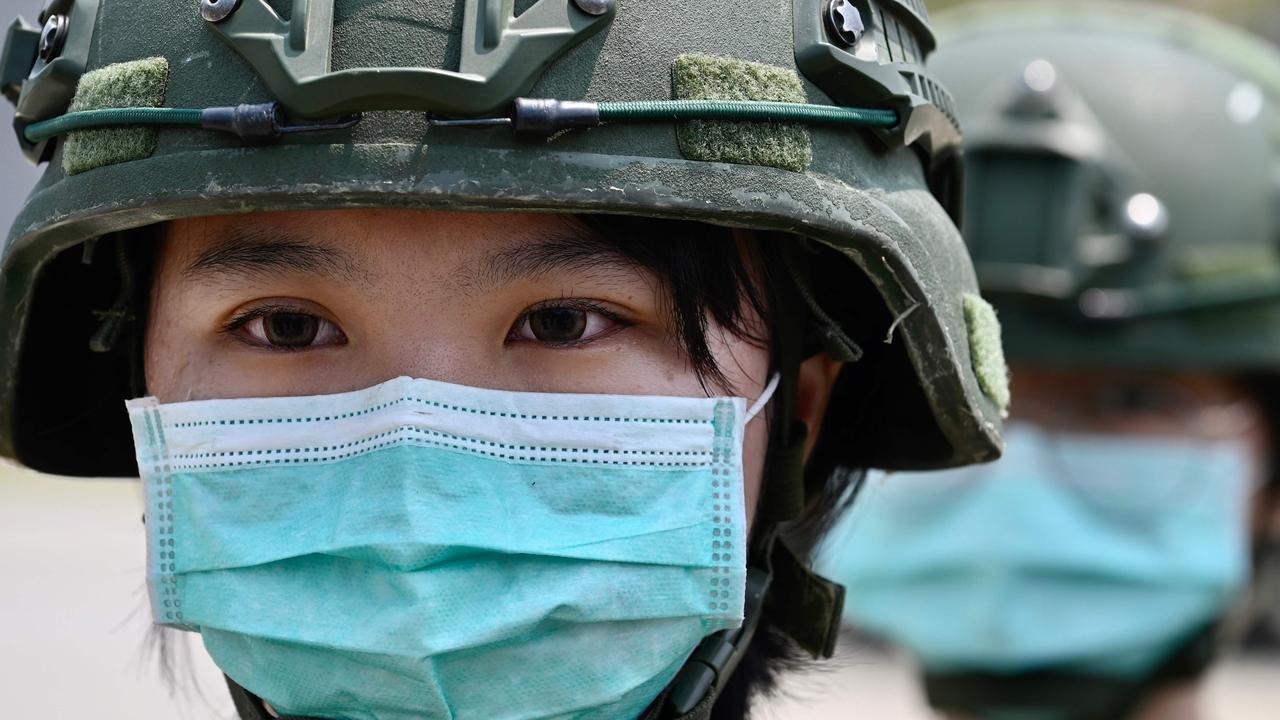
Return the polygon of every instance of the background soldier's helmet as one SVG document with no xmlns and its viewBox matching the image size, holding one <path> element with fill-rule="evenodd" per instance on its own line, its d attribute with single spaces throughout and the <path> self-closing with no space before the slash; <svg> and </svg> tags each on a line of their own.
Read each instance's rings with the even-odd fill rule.
<svg viewBox="0 0 1280 720">
<path fill-rule="evenodd" d="M 945 466 L 989 459 L 998 454 L 1000 418 L 1008 396 L 994 319 L 980 299 L 966 250 L 952 222 L 959 200 L 959 137 L 946 93 L 920 66 L 935 44 L 922 0 L 779 0 L 741 4 L 596 0 L 444 0 L 390 3 L 367 0 L 49 0 L 37 23 L 9 27 L 0 84 L 17 106 L 16 129 L 28 155 L 49 165 L 8 237 L 0 280 L 0 452 L 38 469 L 67 474 L 132 474 L 123 398 L 131 392 L 127 354 L 92 352 L 116 345 L 129 312 L 123 299 L 146 280 L 116 269 L 135 229 L 180 217 L 281 209 L 375 207 L 611 213 L 690 219 L 810 238 L 810 305 L 839 322 L 855 314 L 884 316 L 881 336 L 856 342 L 879 355 L 875 383 L 835 407 L 823 440 L 846 464 L 891 467 Z M 858 355 L 839 328 L 824 321 L 819 334 L 840 357 Z M 864 437 L 848 437 L 859 417 L 878 417 Z M 441 122 L 492 118 L 478 129 Z M 865 304 L 849 288 L 873 287 Z M 590 103 L 516 101 L 519 97 Z"/>
<path fill-rule="evenodd" d="M 1248 378 L 1271 417 L 1274 454 L 1280 447 L 1280 247 L 1280 50 L 1256 37 L 1202 16 L 1146 3 L 1072 1 L 971 4 L 950 11 L 938 25 L 945 43 L 930 65 L 956 94 L 958 113 L 964 126 L 967 170 L 966 235 L 983 290 L 1000 311 L 1007 351 L 1015 365 L 1086 370 L 1120 369 L 1220 373 Z M 1254 537 L 1255 575 L 1247 602 L 1226 622 L 1228 640 L 1250 628 L 1280 630 L 1275 578 L 1280 577 L 1280 544 L 1273 530 Z M 1280 488 L 1272 457 L 1271 503 Z"/>
<path fill-rule="evenodd" d="M 1009 357 L 1016 363 L 1072 368 L 1103 367 L 1247 372 L 1280 370 L 1280 54 L 1264 41 L 1204 17 L 1142 3 L 1074 2 L 1066 3 L 992 3 L 964 6 L 946 15 L 944 47 L 929 65 L 954 90 L 965 136 L 968 188 L 965 231 L 983 291 L 1000 310 Z"/>
</svg>

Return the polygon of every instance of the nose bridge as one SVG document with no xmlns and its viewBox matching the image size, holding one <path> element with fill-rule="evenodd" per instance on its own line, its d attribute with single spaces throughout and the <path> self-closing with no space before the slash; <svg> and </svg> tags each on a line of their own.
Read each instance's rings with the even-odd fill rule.
<svg viewBox="0 0 1280 720">
<path fill-rule="evenodd" d="M 455 384 L 502 389 L 502 376 L 495 372 L 494 338 L 488 333 L 475 332 L 464 326 L 460 328 L 448 322 L 440 322 L 437 312 L 423 312 L 398 338 L 393 335 L 380 345 L 384 348 L 371 355 L 376 376 L 382 380 L 403 376 L 428 379 Z"/>
<path fill-rule="evenodd" d="M 495 380 L 493 362 L 503 348 L 505 337 L 521 308 L 511 307 L 496 299 L 498 293 L 482 291 L 469 282 L 467 268 L 476 261 L 463 247 L 447 248 L 450 243 L 430 242 L 415 243 L 415 253 L 389 253 L 379 286 L 379 297 L 364 299 L 363 324 L 373 334 L 366 339 L 370 369 L 383 380 L 401 375 L 475 386 L 492 386 Z M 429 244 L 433 251 L 423 252 Z"/>
</svg>

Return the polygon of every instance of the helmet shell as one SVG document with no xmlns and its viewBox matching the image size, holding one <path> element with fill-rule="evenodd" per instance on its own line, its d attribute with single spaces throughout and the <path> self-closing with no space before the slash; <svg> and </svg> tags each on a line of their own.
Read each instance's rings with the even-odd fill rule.
<svg viewBox="0 0 1280 720">
<path fill-rule="evenodd" d="M 85 241 L 178 218 L 259 211 L 374 207 L 624 214 L 687 219 L 808 237 L 838 252 L 847 272 L 868 277 L 896 324 L 892 338 L 900 364 L 869 411 L 886 419 L 873 456 L 845 458 L 851 464 L 892 468 L 946 466 L 990 459 L 998 455 L 1001 409 L 982 393 L 973 370 L 962 296 L 978 292 L 963 240 L 932 191 L 920 148 L 889 144 L 873 130 L 809 127 L 814 159 L 806 171 L 690 160 L 683 155 L 672 123 L 611 125 L 530 143 L 504 130 L 431 127 L 419 109 L 369 111 L 349 131 L 292 135 L 270 146 L 246 146 L 232 137 L 198 130 L 164 129 L 151 156 L 67 175 L 61 165 L 61 142 L 39 150 L 51 162 L 7 237 L 0 283 L 0 453 L 45 471 L 69 474 L 131 474 L 127 436 L 120 363 L 92 355 L 83 346 L 93 326 L 86 313 L 110 304 L 113 282 L 89 274 L 105 261 L 54 275 L 49 267 L 76 265 Z M 622 1 L 606 27 L 558 56 L 521 92 L 529 97 L 603 101 L 671 99 L 673 62 L 683 54 L 697 52 L 797 70 L 798 44 L 792 20 L 822 12 L 822 2 L 773 0 L 730 12 L 714 2 L 659 3 Z M 157 56 L 169 60 L 166 106 L 196 108 L 265 102 L 275 99 L 261 71 L 220 37 L 194 1 L 133 0 L 98 4 L 85 70 Z M 329 60 L 333 70 L 410 66 L 458 67 L 465 5 L 508 14 L 536 12 L 538 3 L 482 0 L 401 2 L 335 0 Z M 882 0 L 891 17 L 910 18 L 909 27 L 927 33 L 927 17 L 919 0 Z M 833 103 L 831 96 L 801 72 L 809 103 Z M 272 0 L 271 6 L 294 21 L 301 5 Z M 898 73 L 886 58 L 882 71 Z M 241 0 L 242 9 L 264 0 Z"/>
</svg>

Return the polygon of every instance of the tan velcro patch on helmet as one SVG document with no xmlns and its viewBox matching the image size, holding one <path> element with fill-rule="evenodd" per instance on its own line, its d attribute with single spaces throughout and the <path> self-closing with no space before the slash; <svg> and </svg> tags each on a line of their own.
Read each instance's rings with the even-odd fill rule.
<svg viewBox="0 0 1280 720">
<path fill-rule="evenodd" d="M 969 338 L 969 343 L 972 365 L 980 387 L 984 394 L 998 407 L 1002 414 L 1007 414 L 1011 399 L 1009 373 L 1002 345 L 1000 324 L 994 309 L 986 300 L 975 294 L 964 294 L 963 307 Z"/>
<path fill-rule="evenodd" d="M 169 65 L 164 57 L 146 59 L 109 65 L 90 72 L 81 77 L 68 112 L 108 108 L 159 107 L 164 103 L 169 75 Z M 155 151 L 159 132 L 153 128 L 127 127 L 76 131 L 68 135 L 63 150 L 62 167 L 69 176 L 107 165 L 147 158 Z"/>
<path fill-rule="evenodd" d="M 681 151 L 690 160 L 769 166 L 794 171 L 804 171 L 812 163 L 812 148 L 808 130 L 804 125 L 790 123 L 734 122 L 696 120 L 679 124 L 677 135 Z M 697 54 L 685 54 L 677 59 L 673 68 L 673 93 L 677 100 L 719 100 L 806 103 L 807 99 L 801 80 L 793 70 L 744 60 Z"/>
</svg>

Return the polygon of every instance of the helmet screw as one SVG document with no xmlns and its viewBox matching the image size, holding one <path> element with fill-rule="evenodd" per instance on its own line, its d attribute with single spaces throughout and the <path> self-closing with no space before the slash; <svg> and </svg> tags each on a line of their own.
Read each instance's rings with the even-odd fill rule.
<svg viewBox="0 0 1280 720">
<path fill-rule="evenodd" d="M 226 19 L 236 11 L 240 3 L 240 0 L 197 0 L 202 18 L 208 22 L 213 23 L 217 23 Z"/>
<path fill-rule="evenodd" d="M 859 9 L 848 0 L 829 0 L 826 5 L 824 15 L 825 24 L 830 35 L 843 47 L 851 47 L 855 45 L 862 39 L 866 29 Z"/>
<path fill-rule="evenodd" d="M 46 62 L 50 62 L 59 56 L 65 44 L 69 26 L 67 15 L 55 14 L 48 17 L 42 30 L 38 47 L 39 57 Z"/>
<path fill-rule="evenodd" d="M 573 0 L 574 5 L 581 11 L 589 15 L 596 16 L 603 15 L 611 10 L 615 6 L 616 0 Z"/>
</svg>

